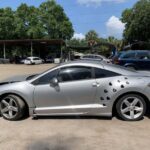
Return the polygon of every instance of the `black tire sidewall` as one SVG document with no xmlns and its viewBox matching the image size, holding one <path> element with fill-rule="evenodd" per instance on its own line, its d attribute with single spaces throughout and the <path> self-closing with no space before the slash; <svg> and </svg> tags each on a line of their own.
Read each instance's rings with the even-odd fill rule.
<svg viewBox="0 0 150 150">
<path fill-rule="evenodd" d="M 126 95 L 125 95 L 119 99 L 116 105 L 116 109 L 118 117 L 123 120 L 126 121 L 137 121 L 141 120 L 146 112 L 146 103 L 144 99 L 142 99 L 144 98 L 139 95 L 135 94 L 128 94 Z M 143 105 L 143 112 L 142 113 L 138 118 L 134 119 L 129 119 L 123 116 L 125 115 L 122 115 L 121 110 L 121 105 L 123 100 L 129 97 L 136 97 L 141 100 L 141 101 Z"/>
</svg>

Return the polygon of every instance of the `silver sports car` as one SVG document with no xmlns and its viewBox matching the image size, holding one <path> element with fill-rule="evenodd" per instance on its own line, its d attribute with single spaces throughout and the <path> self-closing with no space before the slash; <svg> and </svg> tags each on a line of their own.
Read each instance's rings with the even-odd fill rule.
<svg viewBox="0 0 150 150">
<path fill-rule="evenodd" d="M 22 79 L 19 77 L 0 83 L 0 108 L 1 114 L 4 119 L 11 120 L 18 120 L 24 117 L 25 113 L 29 112 L 30 115 L 34 117 L 39 116 L 65 116 L 71 115 L 94 116 L 112 116 L 114 112 L 123 120 L 133 121 L 141 119 L 144 115 L 149 106 L 150 100 L 150 76 L 143 76 L 141 73 L 103 62 L 83 61 L 76 61 L 59 65 L 41 74 L 29 76 Z"/>
</svg>

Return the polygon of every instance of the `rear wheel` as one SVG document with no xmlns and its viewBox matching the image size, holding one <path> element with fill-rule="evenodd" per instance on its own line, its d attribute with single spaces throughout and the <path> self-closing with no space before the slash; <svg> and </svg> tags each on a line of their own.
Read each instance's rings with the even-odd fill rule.
<svg viewBox="0 0 150 150">
<path fill-rule="evenodd" d="M 116 107 L 116 109 L 118 114 L 120 118 L 126 121 L 136 121 L 142 119 L 146 111 L 146 104 L 144 100 L 141 96 L 134 94 L 129 94 L 124 96 L 117 102 Z"/>
<path fill-rule="evenodd" d="M 24 118 L 25 112 L 25 104 L 21 98 L 15 95 L 9 95 L 5 97 L 1 100 L 0 105 L 0 109 L 2 117 L 7 120 L 14 121 L 21 119 L 23 116 Z"/>
</svg>

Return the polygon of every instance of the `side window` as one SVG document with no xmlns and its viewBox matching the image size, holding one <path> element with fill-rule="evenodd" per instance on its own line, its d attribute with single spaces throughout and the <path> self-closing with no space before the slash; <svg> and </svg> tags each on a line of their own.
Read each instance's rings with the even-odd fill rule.
<svg viewBox="0 0 150 150">
<path fill-rule="evenodd" d="M 55 70 L 50 72 L 41 77 L 35 81 L 34 82 L 33 84 L 38 85 L 49 84 L 51 79 L 57 76 L 59 70 L 57 69 Z"/>
<path fill-rule="evenodd" d="M 108 77 L 119 76 L 120 74 L 110 71 L 98 68 L 94 68 L 95 72 L 95 78 L 104 78 Z"/>
<path fill-rule="evenodd" d="M 59 73 L 58 76 L 59 83 L 60 82 L 64 82 L 73 81 L 84 80 L 91 79 L 92 77 L 92 68 L 88 67 L 69 67 L 67 68 L 62 68 Z"/>
<path fill-rule="evenodd" d="M 149 56 L 148 52 L 141 52 L 137 53 L 136 59 L 137 58 L 138 59 L 145 60 L 150 59 Z"/>
<path fill-rule="evenodd" d="M 135 52 L 129 52 L 131 53 L 127 53 L 122 56 L 122 58 L 127 59 L 134 59 L 135 57 Z"/>
<path fill-rule="evenodd" d="M 38 58 L 33 58 L 33 60 L 41 60 Z"/>
<path fill-rule="evenodd" d="M 95 56 L 96 59 L 103 59 L 99 56 Z"/>
</svg>

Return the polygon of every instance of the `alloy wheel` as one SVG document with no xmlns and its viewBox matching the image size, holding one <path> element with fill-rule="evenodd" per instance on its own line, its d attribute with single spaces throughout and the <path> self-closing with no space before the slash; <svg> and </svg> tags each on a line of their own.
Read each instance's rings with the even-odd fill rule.
<svg viewBox="0 0 150 150">
<path fill-rule="evenodd" d="M 18 107 L 18 106 L 14 98 L 8 97 L 4 98 L 1 102 L 1 111 L 2 115 L 8 119 L 12 119 L 13 118 L 17 115 L 19 110 Z"/>
<path fill-rule="evenodd" d="M 142 115 L 144 110 L 144 106 L 141 100 L 142 99 L 140 99 L 137 97 L 128 97 L 124 99 L 121 104 L 121 112 L 124 117 L 130 120 L 136 119 Z"/>
</svg>

